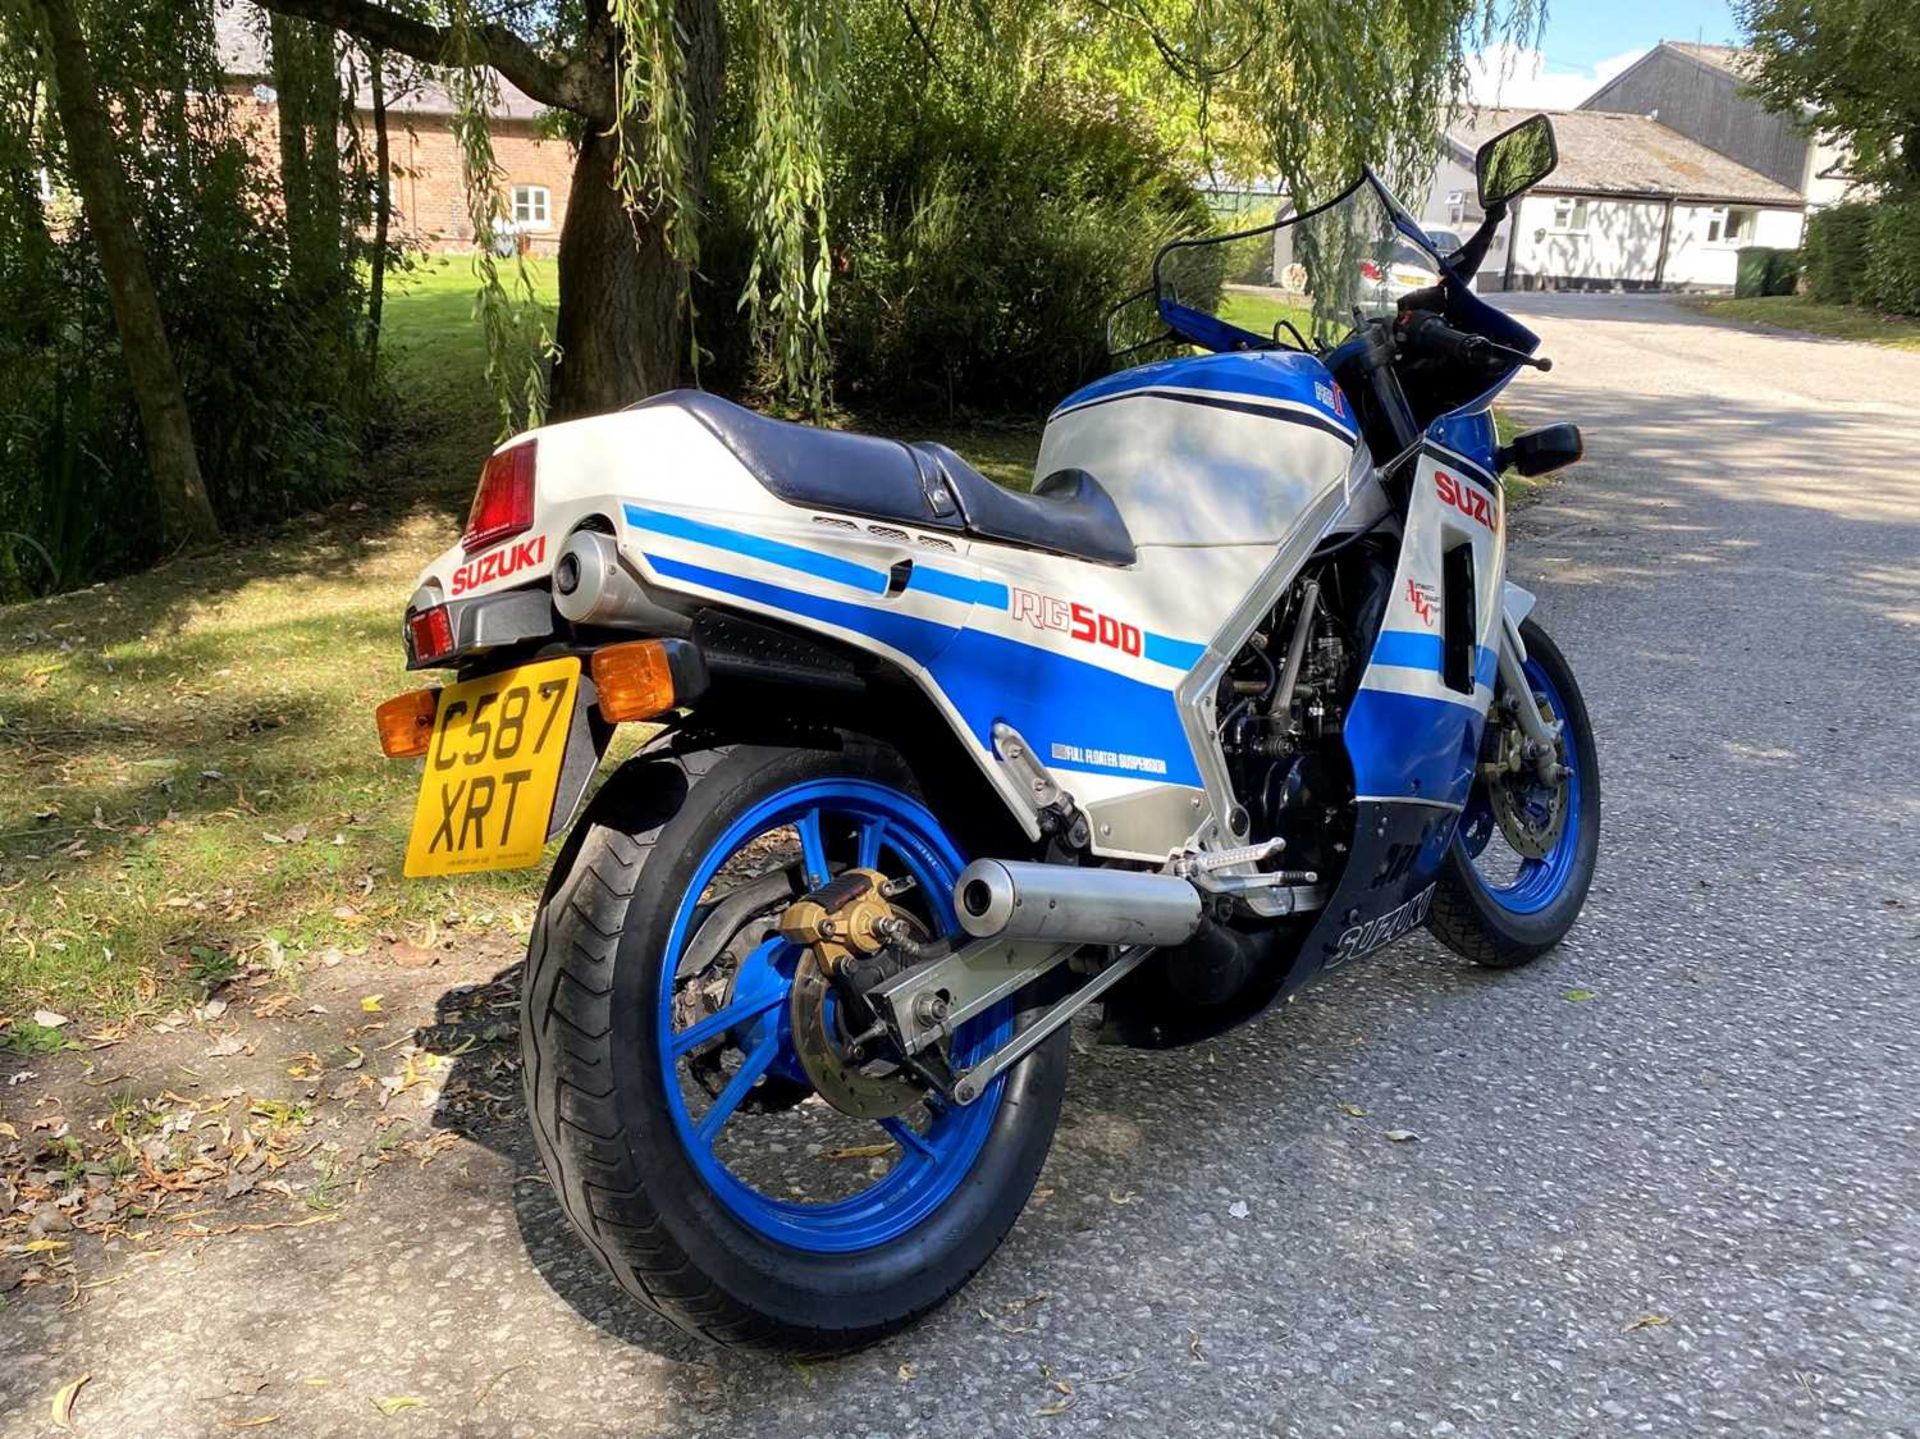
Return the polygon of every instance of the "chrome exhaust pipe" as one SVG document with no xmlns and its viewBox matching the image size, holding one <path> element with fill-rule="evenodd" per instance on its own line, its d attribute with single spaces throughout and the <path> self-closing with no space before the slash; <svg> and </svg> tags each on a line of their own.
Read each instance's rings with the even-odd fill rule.
<svg viewBox="0 0 1920 1439">
<path fill-rule="evenodd" d="M 1182 943 L 1198 930 L 1202 917 L 1201 896 L 1193 884 L 1179 876 L 1113 869 L 982 859 L 968 866 L 955 883 L 954 902 L 962 927 L 973 938 L 1092 945 L 1161 946 Z"/>
<path fill-rule="evenodd" d="M 691 627 L 688 617 L 657 602 L 624 565 L 613 537 L 602 532 L 581 530 L 568 537 L 556 558 L 552 578 L 554 607 L 573 623 L 647 630 L 650 634 L 685 635 Z"/>
</svg>

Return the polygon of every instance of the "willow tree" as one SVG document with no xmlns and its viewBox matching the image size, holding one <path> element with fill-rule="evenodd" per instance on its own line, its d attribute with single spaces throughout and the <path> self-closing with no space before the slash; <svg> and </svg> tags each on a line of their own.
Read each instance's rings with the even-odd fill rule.
<svg viewBox="0 0 1920 1439">
<path fill-rule="evenodd" d="M 560 7 L 491 0 L 260 0 L 271 11 L 332 26 L 369 45 L 461 71 L 494 70 L 535 100 L 575 118 L 580 141 L 560 244 L 560 301 L 550 412 L 558 418 L 613 408 L 678 382 L 691 354 L 689 278 L 699 259 L 703 198 L 724 96 L 741 107 L 755 246 L 741 307 L 791 398 L 817 403 L 827 369 L 824 324 L 833 266 L 827 247 L 825 142 L 847 7 L 824 0 L 584 0 Z M 1335 0 L 980 0 L 942 7 L 924 0 L 884 0 L 906 6 L 917 43 L 957 64 L 1049 64 L 1145 98 L 1180 124 L 1189 113 L 1206 152 L 1216 131 L 1302 194 L 1318 180 L 1369 162 L 1416 166 L 1430 156 L 1449 98 L 1460 91 L 1467 47 L 1495 38 L 1530 39 L 1541 0 L 1415 0 L 1366 6 Z M 484 85 L 455 82 L 468 132 L 484 111 Z"/>
</svg>

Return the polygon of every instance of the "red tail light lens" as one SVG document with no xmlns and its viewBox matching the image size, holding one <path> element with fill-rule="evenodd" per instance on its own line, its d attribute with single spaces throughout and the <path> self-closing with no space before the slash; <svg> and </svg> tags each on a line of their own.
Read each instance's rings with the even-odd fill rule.
<svg viewBox="0 0 1920 1439">
<path fill-rule="evenodd" d="M 493 454 L 485 464 L 462 541 L 463 550 L 469 553 L 530 529 L 533 525 L 536 442 L 530 440 Z"/>
<path fill-rule="evenodd" d="M 1362 259 L 1359 266 L 1363 279 L 1372 282 L 1379 282 L 1382 278 L 1382 272 L 1380 266 L 1372 260 Z"/>
<path fill-rule="evenodd" d="M 432 664 L 452 653 L 455 647 L 455 640 L 447 607 L 443 605 L 412 613 L 408 618 L 409 637 L 415 663 Z"/>
</svg>

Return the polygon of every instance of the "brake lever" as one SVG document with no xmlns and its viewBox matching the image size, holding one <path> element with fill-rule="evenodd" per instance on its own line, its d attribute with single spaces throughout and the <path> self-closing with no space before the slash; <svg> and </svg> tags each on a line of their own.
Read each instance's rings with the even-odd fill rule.
<svg viewBox="0 0 1920 1439">
<path fill-rule="evenodd" d="M 1481 337 L 1488 348 L 1502 357 L 1518 364 L 1530 367 L 1542 372 L 1548 372 L 1554 367 L 1551 358 L 1531 356 L 1521 351 Z"/>
</svg>

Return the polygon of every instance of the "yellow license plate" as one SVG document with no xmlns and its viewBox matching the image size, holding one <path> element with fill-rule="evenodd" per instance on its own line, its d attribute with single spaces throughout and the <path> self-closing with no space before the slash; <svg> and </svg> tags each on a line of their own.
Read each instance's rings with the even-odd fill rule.
<svg viewBox="0 0 1920 1439">
<path fill-rule="evenodd" d="M 566 658 L 536 663 L 442 689 L 407 848 L 404 872 L 409 878 L 523 867 L 537 863 L 543 849 L 568 738 L 579 673 L 578 659 Z"/>
</svg>

